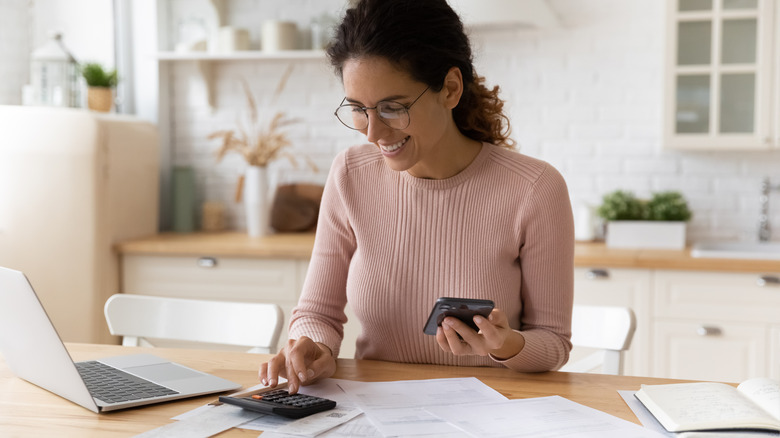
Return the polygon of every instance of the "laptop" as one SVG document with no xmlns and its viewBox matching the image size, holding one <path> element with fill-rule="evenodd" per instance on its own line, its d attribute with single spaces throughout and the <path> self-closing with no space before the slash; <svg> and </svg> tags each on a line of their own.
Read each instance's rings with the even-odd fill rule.
<svg viewBox="0 0 780 438">
<path fill-rule="evenodd" d="M 96 413 L 111 411 L 201 395 L 238 389 L 242 385 L 148 354 L 134 354 L 74 363 L 26 276 L 22 272 L 0 267 L 0 352 L 9 368 L 19 377 Z"/>
</svg>

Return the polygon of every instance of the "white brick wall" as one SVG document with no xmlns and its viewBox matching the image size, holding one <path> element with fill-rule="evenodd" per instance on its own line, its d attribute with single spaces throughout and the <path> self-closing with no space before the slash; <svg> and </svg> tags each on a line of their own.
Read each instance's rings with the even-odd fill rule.
<svg viewBox="0 0 780 438">
<path fill-rule="evenodd" d="M 511 118 L 514 136 L 523 153 L 549 161 L 561 171 L 568 182 L 573 203 L 599 204 L 602 194 L 619 188 L 632 190 L 643 197 L 660 190 L 681 190 L 689 200 L 695 216 L 688 229 L 693 240 L 713 238 L 754 239 L 756 234 L 760 180 L 767 175 L 780 183 L 780 152 L 686 152 L 661 149 L 663 33 L 663 1 L 657 0 L 549 0 L 565 26 L 550 30 L 504 29 L 472 31 L 478 70 L 490 84 L 500 84 Z M 323 181 L 334 154 L 362 138 L 341 126 L 331 113 L 342 97 L 341 85 L 323 60 L 295 61 L 295 70 L 280 101 L 272 107 L 268 102 L 287 61 L 237 61 L 215 64 L 214 73 L 217 109 L 209 112 L 194 62 L 175 63 L 171 71 L 174 86 L 170 87 L 173 163 L 196 167 L 202 200 L 223 200 L 229 207 L 229 222 L 236 227 L 244 226 L 241 205 L 232 202 L 235 181 L 245 164 L 234 155 L 217 164 L 213 155 L 218 143 L 205 139 L 208 132 L 232 127 L 246 107 L 238 78 L 245 77 L 267 116 L 278 110 L 306 120 L 289 131 L 295 145 L 291 152 L 312 157 L 322 169 L 316 174 L 304 169 L 292 169 L 287 161 L 274 162 L 273 173 L 282 181 Z M 325 11 L 341 11 L 343 0 L 228 0 L 227 15 L 230 25 L 249 28 L 253 48 L 259 47 L 260 28 L 265 19 L 291 19 L 306 28 L 312 18 Z M 195 19 L 215 27 L 207 1 L 170 0 L 169 39 L 174 43 L 181 24 Z M 29 0 L 0 1 L 0 21 L 10 14 L 22 14 Z M 772 196 L 775 239 L 780 239 L 780 194 Z M 5 61 L 12 45 L 0 40 L 0 53 Z M 0 100 L 7 98 L 9 86 L 0 81 Z M 0 35 L 4 41 L 7 33 L 4 20 Z"/>
</svg>

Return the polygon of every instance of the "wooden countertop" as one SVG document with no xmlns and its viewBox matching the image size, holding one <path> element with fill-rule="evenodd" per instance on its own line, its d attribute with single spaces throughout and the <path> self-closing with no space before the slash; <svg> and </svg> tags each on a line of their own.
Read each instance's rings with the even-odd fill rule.
<svg viewBox="0 0 780 438">
<path fill-rule="evenodd" d="M 310 258 L 314 240 L 314 233 L 279 233 L 261 237 L 253 238 L 242 232 L 204 233 L 163 233 L 153 236 L 118 243 L 115 247 L 120 254 L 132 254 L 186 256 L 225 256 L 263 258 L 282 258 L 305 259 Z"/>
<path fill-rule="evenodd" d="M 135 254 L 181 256 L 209 256 L 306 259 L 310 257 L 314 241 L 314 233 L 281 233 L 258 238 L 251 238 L 242 232 L 224 232 L 222 233 L 196 233 L 188 234 L 166 233 L 119 243 L 115 246 L 119 253 L 125 255 Z M 603 242 L 577 242 L 575 249 L 575 267 L 641 268 L 651 269 L 696 270 L 731 272 L 759 272 L 763 273 L 780 272 L 780 261 L 709 258 L 692 258 L 689 249 L 679 250 L 619 249 L 607 248 Z"/>
</svg>

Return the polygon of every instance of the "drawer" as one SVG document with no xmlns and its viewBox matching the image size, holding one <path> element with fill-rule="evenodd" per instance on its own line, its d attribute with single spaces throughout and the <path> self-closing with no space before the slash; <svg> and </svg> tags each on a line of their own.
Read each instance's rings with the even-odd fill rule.
<svg viewBox="0 0 780 438">
<path fill-rule="evenodd" d="M 224 257 L 182 257 L 139 255 L 124 255 L 122 262 L 122 276 L 123 292 L 130 293 L 175 297 L 270 302 L 294 305 L 297 301 L 302 285 L 307 263 L 299 260 L 273 259 L 259 259 Z"/>
<path fill-rule="evenodd" d="M 691 318 L 730 321 L 740 321 L 776 323 L 780 314 L 780 284 L 773 282 L 772 278 L 780 278 L 780 274 L 755 274 L 676 271 L 656 271 L 654 280 L 655 286 L 655 314 L 658 317 Z"/>
<path fill-rule="evenodd" d="M 753 377 L 766 375 L 769 358 L 768 350 L 769 328 L 762 324 L 720 322 L 707 319 L 693 321 L 680 321 L 666 320 L 656 321 L 654 331 L 655 348 L 653 358 L 653 377 L 738 382 Z"/>
<path fill-rule="evenodd" d="M 772 326 L 770 337 L 770 352 L 771 356 L 770 361 L 770 366 L 768 376 L 773 379 L 780 380 L 780 325 Z"/>
</svg>

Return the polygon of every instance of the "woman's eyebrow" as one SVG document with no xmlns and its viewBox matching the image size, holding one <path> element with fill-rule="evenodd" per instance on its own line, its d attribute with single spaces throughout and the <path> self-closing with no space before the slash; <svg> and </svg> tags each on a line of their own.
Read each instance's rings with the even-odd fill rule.
<svg viewBox="0 0 780 438">
<path fill-rule="evenodd" d="M 391 95 L 379 100 L 378 102 L 391 101 L 395 101 L 399 99 L 402 99 L 409 98 L 409 96 L 403 95 Z M 345 97 L 346 101 L 352 104 L 362 104 L 359 100 L 353 99 L 349 97 Z"/>
</svg>

